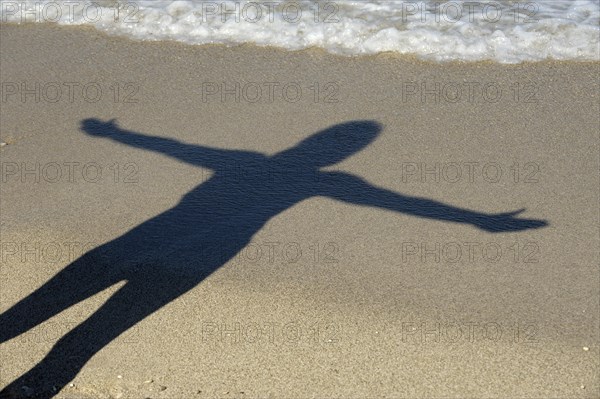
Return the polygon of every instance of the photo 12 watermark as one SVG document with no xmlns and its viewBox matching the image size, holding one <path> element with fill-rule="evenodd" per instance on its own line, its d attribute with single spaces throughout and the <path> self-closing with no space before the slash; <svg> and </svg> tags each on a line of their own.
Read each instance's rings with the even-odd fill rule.
<svg viewBox="0 0 600 399">
<path fill-rule="evenodd" d="M 514 82 L 507 85 L 503 82 L 487 81 L 443 81 L 431 79 L 433 80 L 409 81 L 402 82 L 399 86 L 394 86 L 395 90 L 400 90 L 402 103 L 410 103 L 433 104 L 448 103 L 452 104 L 463 103 L 474 104 L 479 103 L 496 104 L 503 100 L 516 103 L 529 104 L 540 102 L 540 87 L 534 82 Z"/>
<path fill-rule="evenodd" d="M 483 344 L 500 342 L 518 344 L 538 344 L 540 340 L 540 327 L 534 322 L 500 322 L 496 321 L 476 322 L 465 322 L 443 321 L 438 322 L 426 321 L 408 321 L 402 323 L 401 342 L 405 344 L 421 345 L 475 343 Z"/>
<path fill-rule="evenodd" d="M 455 161 L 428 162 L 416 161 L 403 161 L 395 168 L 399 171 L 401 183 L 429 183 L 457 184 L 466 183 L 473 184 L 484 183 L 495 184 L 499 183 L 522 184 L 533 184 L 541 182 L 542 170 L 542 164 L 534 161 L 503 163 L 490 161 L 459 160 Z"/>
<path fill-rule="evenodd" d="M 333 241 L 321 242 L 284 241 L 275 239 L 249 243 L 238 250 L 234 239 L 227 241 L 206 243 L 198 248 L 193 259 L 198 261 L 215 260 L 222 262 L 229 262 L 236 265 L 258 265 L 262 266 L 275 265 L 308 264 L 316 265 L 333 264 L 339 263 L 342 257 L 339 243 Z"/>
<path fill-rule="evenodd" d="M 281 242 L 283 241 L 270 241 L 264 242 L 250 243 L 237 253 L 233 260 L 234 263 L 292 264 L 306 262 L 316 264 L 334 264 L 339 262 L 340 258 L 340 245 L 335 242 L 314 242 L 304 243 L 297 241 Z"/>
<path fill-rule="evenodd" d="M 75 161 L 29 162 L 8 162 L 0 162 L 0 182 L 5 183 L 36 184 L 50 184 L 65 183 L 74 184 L 91 183 L 134 184 L 139 183 L 139 166 L 134 162 L 129 162 L 104 164 L 97 162 Z"/>
<path fill-rule="evenodd" d="M 0 84 L 0 99 L 1 103 L 19 103 L 26 104 L 39 103 L 62 104 L 66 103 L 70 104 L 77 103 L 96 103 L 103 100 L 107 100 L 114 103 L 135 104 L 139 102 L 138 93 L 139 95 L 140 85 L 134 82 L 113 82 L 109 83 L 91 82 L 75 82 L 77 81 L 63 82 L 55 81 L 51 82 L 29 81 L 5 81 Z"/>
<path fill-rule="evenodd" d="M 0 259 L 4 265 L 23 263 L 48 264 L 65 263 L 71 263 L 86 253 L 97 247 L 98 243 L 94 242 L 64 241 L 9 241 L 5 240 L 0 242 Z"/>
<path fill-rule="evenodd" d="M 207 24 L 216 22 L 256 24 L 273 23 L 297 24 L 304 23 L 325 24 L 344 23 L 345 19 L 341 10 L 346 4 L 342 1 L 208 1 L 201 0 L 193 2 L 175 4 L 172 12 L 186 13 L 191 12 L 198 17 L 198 23 Z M 0 5 L 0 22 L 20 22 L 87 23 L 110 22 L 124 24 L 136 24 L 141 22 L 144 8 L 149 5 L 132 1 L 83 1 L 79 0 L 57 1 L 19 1 L 1 0 Z M 513 2 L 508 5 L 497 1 L 397 1 L 389 17 L 398 19 L 405 23 L 409 22 L 455 24 L 468 22 L 495 23 L 507 19 L 514 23 L 534 23 L 540 21 L 540 5 L 536 2 Z"/>
<path fill-rule="evenodd" d="M 497 241 L 475 242 L 460 242 L 456 241 L 444 242 L 425 242 L 407 241 L 401 243 L 401 260 L 403 264 L 412 263 L 445 263 L 482 264 L 497 263 L 503 260 L 516 264 L 538 263 L 540 260 L 540 244 L 534 241 L 495 242 Z"/>
<path fill-rule="evenodd" d="M 540 7 L 537 2 L 512 2 L 508 5 L 497 1 L 398 1 L 396 4 L 400 7 L 402 22 L 435 22 L 448 24 L 466 22 L 477 22 L 496 23 L 503 19 L 508 19 L 515 23 L 534 23 L 539 21 L 539 13 Z"/>
<path fill-rule="evenodd" d="M 322 23 L 329 24 L 341 22 L 339 15 L 340 3 L 329 1 L 229 1 L 200 1 L 196 4 L 200 8 L 199 12 L 202 16 L 202 22 L 207 23 L 218 19 L 223 23 L 229 22 L 242 23 L 263 23 L 284 22 L 290 24 L 297 24 L 304 20 L 316 23 Z"/>
<path fill-rule="evenodd" d="M 231 103 L 270 104 L 275 102 L 296 103 L 302 100 L 308 101 L 313 103 L 328 104 L 332 104 L 339 103 L 340 85 L 336 82 L 311 82 L 307 84 L 303 84 L 291 81 L 290 82 L 276 81 L 250 82 L 226 81 L 216 82 L 204 81 L 201 85 L 201 99 L 202 103 Z"/>
<path fill-rule="evenodd" d="M 272 345 L 276 346 L 291 345 L 306 345 L 331 346 L 339 343 L 342 338 L 342 330 L 340 325 L 334 322 L 327 322 L 319 321 L 311 322 L 291 320 L 287 321 L 228 321 L 201 321 L 201 334 L 203 343 L 215 343 L 235 345 Z"/>
<path fill-rule="evenodd" d="M 126 24 L 134 24 L 140 21 L 139 17 L 140 5 L 134 1 L 128 2 L 113 1 L 109 2 L 99 0 L 95 1 L 68 0 L 50 1 L 38 1 L 32 2 L 0 0 L 0 21 L 7 22 L 29 23 L 33 22 L 70 23 L 80 22 L 93 24 L 102 21 L 108 21 Z"/>
<path fill-rule="evenodd" d="M 66 320 L 61 321 L 49 321 L 44 323 L 38 327 L 23 334 L 15 338 L 21 344 L 37 344 L 52 343 L 57 341 L 78 326 L 83 321 Z M 121 344 L 135 344 L 140 342 L 139 331 L 138 326 L 133 326 L 118 337 Z"/>
</svg>

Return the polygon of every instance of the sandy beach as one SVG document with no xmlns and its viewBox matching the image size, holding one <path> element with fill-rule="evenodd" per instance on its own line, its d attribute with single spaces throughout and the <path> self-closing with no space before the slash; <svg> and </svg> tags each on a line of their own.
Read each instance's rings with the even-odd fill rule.
<svg viewBox="0 0 600 399">
<path fill-rule="evenodd" d="M 547 62 L 504 65 L 493 63 L 433 63 L 387 53 L 375 56 L 341 57 L 316 49 L 293 52 L 250 46 L 193 46 L 170 42 L 139 42 L 103 34 L 90 28 L 2 24 L 0 28 L 0 142 L 1 173 L 0 198 L 0 318 L 10 331 L 0 345 L 0 387 L 13 397 L 118 398 L 600 398 L 599 144 L 600 108 L 598 62 Z M 122 266 L 110 257 L 103 270 L 78 263 L 81 256 L 102 247 L 174 207 L 204 182 L 215 189 L 214 170 L 193 154 L 210 153 L 216 163 L 223 161 L 213 149 L 236 150 L 224 172 L 247 182 L 258 180 L 239 153 L 266 158 L 294 147 L 316 133 L 349 122 L 372 135 L 372 141 L 341 156 L 333 138 L 318 150 L 333 160 L 321 169 L 352 182 L 345 193 L 315 194 L 273 214 L 227 259 L 171 301 L 157 298 L 188 283 L 188 271 L 168 266 L 202 263 L 189 246 L 195 232 L 167 239 L 141 236 L 122 245 L 146 265 L 135 295 L 125 296 L 115 320 L 85 321 L 128 284 L 123 277 L 101 286 L 102 273 Z M 391 192 L 485 214 L 525 211 L 513 217 L 531 221 L 531 228 L 503 232 L 469 217 L 458 223 L 412 208 L 395 205 Z M 22 301 L 72 263 L 80 273 L 67 277 L 82 297 L 70 304 L 60 284 L 21 306 Z M 270 200 L 269 186 L 252 186 L 253 193 L 215 197 L 214 209 L 237 209 L 242 220 L 246 194 Z M 118 334 L 130 311 L 142 319 Z M 363 185 L 382 189 L 379 196 L 359 193 Z M 201 222 L 197 230 L 210 237 L 210 229 Z M 162 261 L 156 260 L 145 248 L 155 248 Z M 152 284 L 156 292 L 145 295 L 144 284 Z M 163 304 L 148 312 L 145 302 Z M 231 236 L 239 234 L 232 219 Z"/>
</svg>

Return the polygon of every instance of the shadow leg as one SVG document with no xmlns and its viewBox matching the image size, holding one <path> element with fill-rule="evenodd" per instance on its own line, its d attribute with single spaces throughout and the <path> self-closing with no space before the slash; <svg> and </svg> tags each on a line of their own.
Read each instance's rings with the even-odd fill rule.
<svg viewBox="0 0 600 399">
<path fill-rule="evenodd" d="M 58 391 L 72 380 L 91 357 L 118 336 L 137 323 L 163 306 L 195 286 L 198 282 L 186 282 L 181 279 L 170 279 L 168 275 L 163 278 L 151 277 L 141 278 L 129 282 L 119 290 L 99 309 L 90 317 L 59 340 L 45 358 L 29 371 L 3 389 L 0 393 L 0 397 L 10 397 L 25 385 L 34 389 L 35 398 L 49 398 L 56 394 L 53 390 L 53 386 L 57 387 Z"/>
<path fill-rule="evenodd" d="M 69 265 L 32 293 L 8 309 L 0 315 L 0 343 L 5 342 L 25 332 L 75 304 L 124 279 L 110 266 L 110 262 L 102 261 L 99 255 L 99 248 L 85 254 Z"/>
</svg>

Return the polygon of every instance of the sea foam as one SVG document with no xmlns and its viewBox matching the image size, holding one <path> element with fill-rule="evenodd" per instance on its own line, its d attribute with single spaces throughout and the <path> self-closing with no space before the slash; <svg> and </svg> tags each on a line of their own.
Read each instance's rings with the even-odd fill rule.
<svg viewBox="0 0 600 399">
<path fill-rule="evenodd" d="M 231 45 L 250 43 L 292 50 L 319 47 L 333 53 L 348 56 L 389 52 L 412 54 L 424 59 L 439 61 L 461 60 L 466 61 L 492 60 L 503 64 L 550 59 L 561 60 L 600 60 L 600 5 L 598 0 L 548 0 L 533 2 L 522 2 L 511 0 L 485 1 L 389 1 L 377 0 L 355 1 L 348 0 L 332 1 L 216 1 L 106 0 L 18 1 L 0 0 L 1 22 L 36 22 L 94 26 L 100 30 L 144 40 L 173 40 L 193 44 L 221 43 Z"/>
</svg>

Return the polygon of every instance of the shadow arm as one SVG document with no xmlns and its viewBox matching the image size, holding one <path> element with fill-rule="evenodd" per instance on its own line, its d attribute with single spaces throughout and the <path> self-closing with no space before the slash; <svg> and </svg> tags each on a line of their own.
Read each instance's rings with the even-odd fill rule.
<svg viewBox="0 0 600 399">
<path fill-rule="evenodd" d="M 237 155 L 241 155 L 244 151 L 227 150 L 208 147 L 184 143 L 174 139 L 148 135 L 119 128 L 112 120 L 105 123 L 87 120 L 82 123 L 81 130 L 91 136 L 102 137 L 133 147 L 148 151 L 159 153 L 189 164 L 213 169 L 217 168 L 233 158 Z"/>
<path fill-rule="evenodd" d="M 546 221 L 514 218 L 522 210 L 514 212 L 495 214 L 489 214 L 456 207 L 436 201 L 424 198 L 401 195 L 392 191 L 374 186 L 355 176 L 343 173 L 326 173 L 327 177 L 323 179 L 321 187 L 323 195 L 341 201 L 356 205 L 370 206 L 425 218 L 451 222 L 471 224 L 480 229 L 492 232 L 515 231 L 546 226 Z"/>
</svg>

